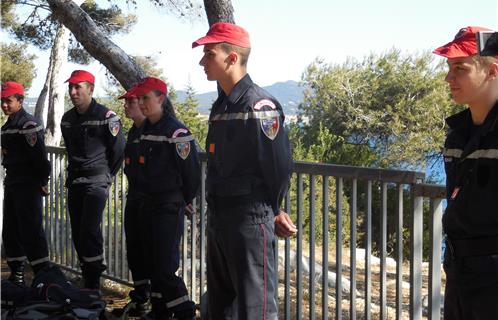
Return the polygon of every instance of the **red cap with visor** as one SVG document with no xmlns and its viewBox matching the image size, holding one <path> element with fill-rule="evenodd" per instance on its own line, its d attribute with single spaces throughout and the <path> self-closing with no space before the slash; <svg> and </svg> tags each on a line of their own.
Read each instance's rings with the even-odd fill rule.
<svg viewBox="0 0 498 320">
<path fill-rule="evenodd" d="M 149 92 L 154 91 L 159 91 L 163 93 L 163 94 L 167 94 L 167 86 L 165 82 L 158 78 L 152 77 L 146 77 L 136 84 L 131 90 L 133 91 L 130 93 L 137 97 L 142 96 Z"/>
<path fill-rule="evenodd" d="M 475 26 L 469 26 L 459 30 L 453 41 L 450 42 L 434 50 L 433 53 L 448 58 L 462 58 L 472 56 L 478 54 L 477 41 L 476 36 L 477 32 L 484 31 L 493 31 L 491 29 Z"/>
<path fill-rule="evenodd" d="M 1 84 L 1 98 L 5 98 L 11 96 L 15 94 L 23 95 L 24 97 L 24 88 L 22 84 L 12 81 L 8 81 Z"/>
<path fill-rule="evenodd" d="M 251 48 L 250 42 L 249 35 L 247 31 L 241 27 L 234 24 L 229 23 L 219 22 L 212 25 L 206 35 L 206 36 L 200 38 L 192 43 L 192 48 L 202 45 L 214 43 L 221 43 L 223 42 L 246 48 Z"/>
<path fill-rule="evenodd" d="M 76 84 L 82 82 L 87 82 L 91 84 L 95 84 L 95 78 L 93 74 L 84 70 L 76 70 L 71 73 L 71 77 L 64 82 L 68 82 L 71 84 Z"/>
<path fill-rule="evenodd" d="M 135 93 L 136 88 L 138 85 L 139 84 L 134 84 L 130 89 L 125 92 L 125 93 L 118 97 L 118 99 L 136 98 L 137 98 L 137 95 Z"/>
</svg>

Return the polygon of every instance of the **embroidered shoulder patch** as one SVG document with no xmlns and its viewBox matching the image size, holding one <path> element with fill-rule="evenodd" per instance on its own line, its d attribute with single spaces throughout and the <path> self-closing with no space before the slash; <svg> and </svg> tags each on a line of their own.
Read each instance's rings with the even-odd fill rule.
<svg viewBox="0 0 498 320">
<path fill-rule="evenodd" d="M 32 133 L 27 133 L 25 134 L 25 138 L 29 146 L 33 147 L 36 145 L 37 139 L 37 133 L 35 132 L 30 132 Z M 28 121 L 23 124 L 23 129 L 25 129 L 29 127 L 36 127 L 38 124 L 34 121 Z"/>
<path fill-rule="evenodd" d="M 110 119 L 109 124 L 108 123 L 109 130 L 112 136 L 117 136 L 118 132 L 119 133 L 121 125 L 120 126 L 120 122 L 118 118 L 114 119 Z"/>
<path fill-rule="evenodd" d="M 116 116 L 116 113 L 114 111 L 110 110 L 106 113 L 105 117 L 106 119 L 111 117 L 112 116 Z"/>
<path fill-rule="evenodd" d="M 176 143 L 176 149 L 178 156 L 184 160 L 187 158 L 190 153 L 190 143 L 188 142 L 182 142 L 180 143 Z"/>
<path fill-rule="evenodd" d="M 37 140 L 37 136 L 36 132 L 32 133 L 29 133 L 25 134 L 25 138 L 28 144 L 32 147 L 36 144 Z"/>
<path fill-rule="evenodd" d="M 255 110 L 261 110 L 264 106 L 268 106 L 269 107 L 273 110 L 277 108 L 276 107 L 274 103 L 271 100 L 267 99 L 262 99 L 255 104 L 253 108 Z"/>
<path fill-rule="evenodd" d="M 261 126 L 263 132 L 270 140 L 274 140 L 278 133 L 280 126 L 279 117 L 274 117 L 270 118 L 265 118 L 260 120 Z"/>
<path fill-rule="evenodd" d="M 182 134 L 187 134 L 188 132 L 188 130 L 184 128 L 180 128 L 176 130 L 175 130 L 172 136 L 172 138 L 175 138 L 179 136 L 177 135 L 184 133 Z"/>
<path fill-rule="evenodd" d="M 26 127 L 32 126 L 36 127 L 38 124 L 34 121 L 28 121 L 23 124 L 23 129 L 28 128 Z"/>
</svg>

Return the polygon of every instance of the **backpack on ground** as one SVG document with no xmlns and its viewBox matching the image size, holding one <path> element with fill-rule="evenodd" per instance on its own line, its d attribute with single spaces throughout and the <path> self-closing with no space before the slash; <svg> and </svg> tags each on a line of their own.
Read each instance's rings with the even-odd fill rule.
<svg viewBox="0 0 498 320">
<path fill-rule="evenodd" d="M 12 283 L 3 282 L 9 280 L 2 280 L 2 320 L 26 319 L 35 320 L 67 320 L 86 319 L 97 320 L 105 319 L 105 312 L 106 302 L 101 299 L 100 291 L 94 290 L 80 289 L 76 287 L 68 280 L 57 266 L 52 265 L 39 271 L 33 280 L 31 287 L 19 286 Z M 5 314 L 3 311 L 5 306 Z"/>
</svg>

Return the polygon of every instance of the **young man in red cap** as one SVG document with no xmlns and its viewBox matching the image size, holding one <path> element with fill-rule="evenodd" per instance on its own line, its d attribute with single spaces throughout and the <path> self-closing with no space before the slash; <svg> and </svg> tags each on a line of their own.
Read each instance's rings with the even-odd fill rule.
<svg viewBox="0 0 498 320">
<path fill-rule="evenodd" d="M 152 310 L 142 319 L 166 320 L 172 318 L 179 320 L 195 320 L 195 304 L 190 300 L 186 286 L 182 278 L 176 275 L 180 258 L 179 247 L 184 228 L 184 217 L 186 210 L 191 210 L 192 201 L 196 197 L 200 181 L 200 169 L 194 136 L 190 132 L 175 116 L 173 108 L 167 96 L 167 86 L 162 80 L 152 77 L 147 77 L 137 85 L 133 92 L 139 99 L 139 106 L 146 118 L 142 126 L 138 152 L 137 177 L 138 201 L 140 201 L 140 224 L 144 231 L 142 235 L 142 252 L 148 258 L 141 262 L 151 274 L 151 299 Z"/>
<path fill-rule="evenodd" d="M 210 319 L 277 319 L 275 259 L 274 253 L 275 236 L 290 236 L 297 232 L 288 215 L 279 208 L 288 189 L 292 166 L 291 150 L 287 134 L 284 128 L 284 114 L 279 102 L 268 93 L 252 82 L 247 72 L 247 62 L 251 48 L 248 32 L 241 27 L 228 23 L 214 23 L 207 34 L 193 43 L 192 48 L 204 45 L 204 55 L 200 61 L 208 80 L 218 81 L 221 91 L 211 110 L 206 146 L 208 161 L 206 184 L 209 211 L 207 260 L 208 302 L 208 312 Z"/>
<path fill-rule="evenodd" d="M 34 117 L 25 111 L 22 105 L 24 98 L 24 87 L 16 82 L 9 81 L 2 84 L 1 89 L 1 96 L 2 110 L 8 119 L 1 129 L 1 141 L 2 163 L 6 170 L 6 176 L 4 182 L 5 189 L 3 207 L 3 230 L 2 234 L 7 263 L 11 271 L 9 280 L 19 284 L 24 284 L 24 265 L 26 256 L 35 273 L 49 264 L 47 244 L 42 225 L 42 196 L 49 194 L 47 185 L 51 169 L 44 142 L 44 134 L 43 125 Z"/>
<path fill-rule="evenodd" d="M 72 71 L 70 78 L 65 81 L 69 83 L 69 95 L 74 107 L 65 113 L 62 118 L 61 125 L 62 133 L 68 155 L 68 177 L 66 183 L 68 190 L 68 208 L 71 221 L 72 237 L 80 262 L 85 288 L 94 289 L 99 289 L 101 273 L 105 270 L 103 251 L 103 240 L 101 228 L 102 213 L 106 203 L 109 188 L 115 175 L 121 166 L 125 144 L 124 136 L 119 118 L 114 112 L 99 104 L 92 98 L 94 87 L 94 76 L 89 72 L 82 70 Z"/>
<path fill-rule="evenodd" d="M 446 248 L 444 267 L 447 276 L 445 293 L 444 316 L 445 320 L 498 319 L 498 85 L 498 56 L 479 56 L 476 44 L 476 32 L 489 29 L 477 27 L 467 27 L 460 30 L 453 41 L 433 51 L 447 59 L 449 70 L 445 79 L 448 83 L 453 100 L 457 103 L 468 105 L 467 109 L 446 119 L 450 129 L 445 143 L 444 156 L 447 179 L 447 199 L 448 203 L 443 219 L 443 227 L 446 234 Z"/>
</svg>

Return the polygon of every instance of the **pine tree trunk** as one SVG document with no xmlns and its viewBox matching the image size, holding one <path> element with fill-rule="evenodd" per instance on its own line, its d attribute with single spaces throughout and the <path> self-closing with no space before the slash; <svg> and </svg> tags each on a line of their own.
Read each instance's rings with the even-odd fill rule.
<svg viewBox="0 0 498 320">
<path fill-rule="evenodd" d="M 230 0 L 204 0 L 204 4 L 206 13 L 208 20 L 210 26 L 217 22 L 225 22 L 234 23 L 233 7 Z"/>
<path fill-rule="evenodd" d="M 49 66 L 47 73 L 45 82 L 43 87 L 38 97 L 37 102 L 35 108 L 34 115 L 37 119 L 41 120 L 44 126 L 46 125 L 47 121 L 48 107 L 47 109 L 48 101 L 48 94 L 50 82 L 50 78 L 52 73 L 52 68 L 53 70 L 52 63 L 54 50 L 54 46 L 51 51 Z"/>
<path fill-rule="evenodd" d="M 49 94 L 48 103 L 48 110 L 46 130 L 46 140 L 45 141 L 47 145 L 60 146 L 61 134 L 60 123 L 64 110 L 64 101 L 65 87 L 64 82 L 65 78 L 61 71 L 64 70 L 63 65 L 67 64 L 69 39 L 69 32 L 61 23 L 54 40 L 53 51 L 50 62 L 51 70 L 48 94 Z"/>
<path fill-rule="evenodd" d="M 144 71 L 135 63 L 133 59 L 107 37 L 97 26 L 90 16 L 79 7 L 74 1 L 68 0 L 47 0 L 50 7 L 55 18 L 69 29 L 89 54 L 104 65 L 118 81 L 122 84 L 125 89 L 129 88 L 135 83 L 145 76 Z"/>
</svg>

